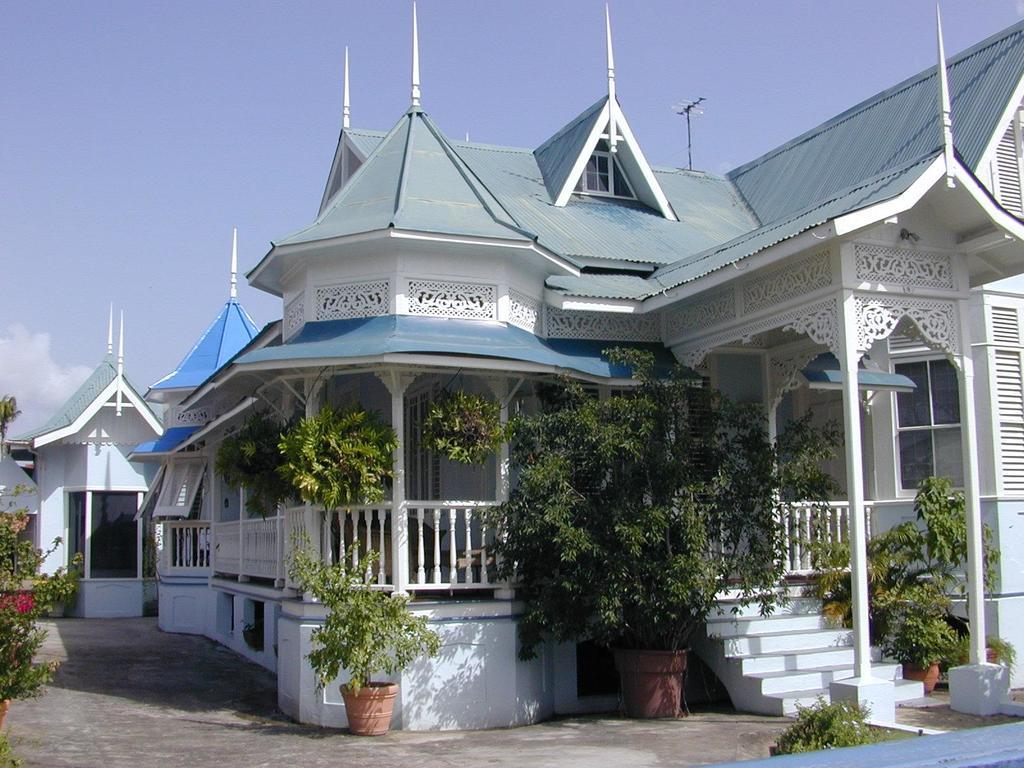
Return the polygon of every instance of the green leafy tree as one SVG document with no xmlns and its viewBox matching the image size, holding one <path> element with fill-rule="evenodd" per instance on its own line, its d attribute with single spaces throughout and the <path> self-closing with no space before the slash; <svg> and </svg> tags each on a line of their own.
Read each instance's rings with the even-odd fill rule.
<svg viewBox="0 0 1024 768">
<path fill-rule="evenodd" d="M 6 450 L 6 441 L 8 429 L 11 422 L 22 413 L 18 408 L 15 396 L 11 395 L 6 395 L 0 399 L 0 456 L 2 456 Z"/>
<path fill-rule="evenodd" d="M 695 385 L 691 375 L 679 366 L 662 376 L 648 353 L 612 352 L 612 359 L 632 366 L 638 386 L 626 396 L 597 401 L 568 380 L 546 398 L 552 405 L 539 415 L 515 418 L 510 426 L 513 457 L 521 471 L 508 501 L 495 511 L 492 523 L 502 532 L 497 545 L 502 576 L 514 580 L 526 604 L 520 627 L 522 655 L 529 657 L 545 636 L 564 641 L 590 638 L 608 646 L 652 650 L 684 649 L 694 629 L 702 625 L 723 590 L 731 589 L 766 614 L 782 599 L 778 587 L 784 574 L 786 541 L 778 519 L 779 504 L 790 498 L 824 505 L 834 484 L 817 463 L 835 449 L 835 430 L 814 430 L 806 420 L 797 422 L 774 443 L 768 438 L 763 410 L 733 405 L 713 391 Z"/>
<path fill-rule="evenodd" d="M 250 513 L 264 516 L 278 504 L 294 495 L 294 490 L 280 471 L 283 459 L 278 446 L 285 428 L 267 413 L 257 413 L 250 416 L 239 431 L 223 440 L 218 450 L 215 463 L 216 472 L 232 487 L 246 487 L 246 507 Z"/>
</svg>

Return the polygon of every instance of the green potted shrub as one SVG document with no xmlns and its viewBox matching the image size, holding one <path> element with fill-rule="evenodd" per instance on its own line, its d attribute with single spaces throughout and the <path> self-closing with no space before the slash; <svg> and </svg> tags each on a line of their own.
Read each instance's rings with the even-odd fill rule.
<svg viewBox="0 0 1024 768">
<path fill-rule="evenodd" d="M 444 393 L 432 403 L 424 423 L 424 441 L 427 448 L 440 454 L 453 461 L 469 465 L 483 464 L 500 446 L 503 439 L 503 430 L 500 420 L 500 406 L 495 400 L 479 395 L 457 391 Z"/>
<path fill-rule="evenodd" d="M 246 508 L 252 514 L 264 517 L 280 503 L 294 496 L 294 489 L 280 471 L 283 460 L 279 446 L 285 427 L 268 413 L 256 413 L 251 415 L 239 430 L 224 439 L 218 449 L 215 461 L 216 472 L 229 486 L 246 488 Z"/>
<path fill-rule="evenodd" d="M 313 647 L 308 658 L 321 687 L 330 685 L 344 669 L 351 675 L 341 688 L 350 730 L 357 735 L 382 735 L 389 730 L 398 685 L 391 682 L 372 681 L 373 674 L 395 675 L 421 655 L 434 656 L 441 645 L 438 636 L 428 628 L 425 617 L 415 617 L 408 611 L 408 598 L 403 595 L 392 595 L 373 588 L 372 575 L 376 553 L 368 554 L 368 566 L 350 567 L 351 554 L 330 566 L 308 554 L 308 548 L 300 542 L 293 550 L 290 571 L 292 578 L 324 605 L 328 611 L 323 624 L 312 632 Z"/>
<path fill-rule="evenodd" d="M 766 432 L 763 412 L 735 405 L 694 383 L 693 375 L 678 367 L 662 376 L 650 355 L 615 353 L 613 358 L 632 366 L 638 383 L 631 396 L 597 400 L 567 381 L 540 414 L 515 418 L 510 427 L 511 449 L 520 474 L 507 502 L 497 509 L 490 524 L 503 532 L 497 543 L 501 576 L 516 583 L 517 595 L 525 601 L 520 627 L 521 654 L 528 659 L 546 638 L 570 642 L 592 640 L 615 651 L 625 713 L 641 717 L 674 717 L 682 712 L 681 693 L 689 639 L 717 606 L 719 595 L 728 589 L 768 613 L 782 598 L 777 588 L 784 576 L 786 541 L 776 515 L 779 498 L 824 503 L 833 484 L 819 469 L 818 460 L 830 452 L 835 436 L 812 429 L 807 421 L 798 422 L 773 445 Z"/>
<path fill-rule="evenodd" d="M 33 591 L 36 600 L 45 607 L 50 617 L 59 618 L 63 616 L 66 606 L 73 605 L 77 593 L 83 559 L 82 553 L 77 553 L 73 556 L 70 566 L 61 566 L 52 574 L 43 574 L 34 582 Z"/>
<path fill-rule="evenodd" d="M 878 740 L 867 722 L 869 711 L 854 702 L 850 701 L 827 702 L 820 697 L 816 703 L 808 707 L 798 705 L 796 721 L 782 733 L 772 751 L 772 755 L 783 755 L 870 744 Z"/>
<path fill-rule="evenodd" d="M 957 643 L 956 634 L 944 617 L 948 610 L 948 598 L 933 584 L 919 584 L 900 591 L 896 599 L 896 604 L 886 608 L 889 616 L 889 629 L 882 647 L 884 654 L 902 663 L 904 679 L 922 681 L 926 696 L 933 691 L 938 681 L 940 672 L 940 662 L 948 658 L 950 651 Z"/>
</svg>

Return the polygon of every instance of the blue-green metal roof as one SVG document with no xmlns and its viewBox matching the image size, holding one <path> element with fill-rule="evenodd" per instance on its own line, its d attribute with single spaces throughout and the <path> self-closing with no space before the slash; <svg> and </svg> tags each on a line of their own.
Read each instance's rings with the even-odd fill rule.
<svg viewBox="0 0 1024 768">
<path fill-rule="evenodd" d="M 193 426 L 182 426 L 169 428 L 157 439 L 139 444 L 133 449 L 132 454 L 143 455 L 168 453 L 173 450 L 199 429 L 199 425 Z"/>
<path fill-rule="evenodd" d="M 344 129 L 344 135 L 348 137 L 352 143 L 364 157 L 368 157 L 379 144 L 382 139 L 387 135 L 386 132 L 361 129 Z"/>
<path fill-rule="evenodd" d="M 152 385 L 151 389 L 156 390 L 191 388 L 199 385 L 227 362 L 256 336 L 257 328 L 248 314 L 236 299 L 229 299 L 186 356 L 173 371 Z"/>
<path fill-rule="evenodd" d="M 13 438 L 17 440 L 31 440 L 70 426 L 83 414 L 96 399 L 117 377 L 116 362 L 111 356 L 107 356 L 83 383 L 41 427 Z M 126 377 L 125 382 L 137 396 L 139 391 Z"/>
<path fill-rule="evenodd" d="M 911 392 L 917 388 L 915 383 L 908 377 L 879 369 L 866 367 L 869 359 L 865 356 L 859 361 L 857 379 L 859 389 Z M 819 355 L 800 371 L 803 376 L 812 386 L 831 388 L 840 388 L 845 378 L 838 360 L 830 351 Z"/>
<path fill-rule="evenodd" d="M 261 348 L 241 355 L 237 364 L 269 362 L 285 363 L 316 360 L 357 358 L 399 353 L 442 354 L 523 361 L 608 378 L 629 378 L 627 367 L 611 364 L 601 354 L 610 347 L 626 346 L 650 350 L 660 365 L 671 365 L 672 357 L 661 344 L 567 339 L 542 339 L 521 329 L 497 322 L 389 315 L 375 318 L 312 322 L 285 344 Z"/>
<path fill-rule="evenodd" d="M 594 127 L 595 123 L 608 99 L 604 97 L 596 102 L 562 128 L 535 150 L 534 155 L 551 200 L 555 199 L 565 185 L 573 166 L 583 150 L 584 146 Z"/>
<path fill-rule="evenodd" d="M 817 127 L 727 174 L 762 223 L 776 222 L 820 201 L 836 197 L 841 190 L 906 165 L 941 149 L 941 135 L 937 67 L 932 67 L 866 100 Z M 954 144 L 965 165 L 975 171 L 989 140 L 1000 128 L 999 122 L 1024 71 L 1024 20 L 975 45 L 948 60 Z"/>
</svg>

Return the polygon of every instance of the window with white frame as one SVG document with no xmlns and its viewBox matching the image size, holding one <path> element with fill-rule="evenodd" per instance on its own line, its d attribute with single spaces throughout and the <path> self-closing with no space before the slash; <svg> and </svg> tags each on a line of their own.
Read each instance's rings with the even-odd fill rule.
<svg viewBox="0 0 1024 768">
<path fill-rule="evenodd" d="M 588 161 L 574 191 L 590 194 L 635 199 L 635 195 L 618 161 L 611 152 L 607 140 L 601 140 Z"/>
<path fill-rule="evenodd" d="M 927 476 L 949 477 L 955 486 L 963 486 L 963 465 L 961 441 L 959 395 L 956 369 L 945 358 L 896 363 L 894 367 L 895 373 L 906 376 L 915 383 L 916 389 L 911 392 L 901 392 L 896 394 L 897 455 L 901 488 L 907 490 L 917 489 Z"/>
<path fill-rule="evenodd" d="M 197 498 L 205 470 L 205 461 L 190 459 L 188 460 L 175 460 L 167 465 L 154 512 L 154 517 L 175 517 L 186 518 L 191 516 L 193 505 Z"/>
</svg>

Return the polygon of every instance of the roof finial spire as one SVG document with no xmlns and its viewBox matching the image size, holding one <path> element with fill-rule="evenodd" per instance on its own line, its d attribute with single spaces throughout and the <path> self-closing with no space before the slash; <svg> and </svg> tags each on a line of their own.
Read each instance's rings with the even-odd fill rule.
<svg viewBox="0 0 1024 768">
<path fill-rule="evenodd" d="M 237 228 L 233 228 L 233 236 L 231 262 L 231 267 L 230 288 L 229 295 L 231 299 L 237 298 Z"/>
<path fill-rule="evenodd" d="M 348 47 L 345 45 L 344 54 L 344 76 L 343 99 L 343 129 L 350 129 L 350 100 L 349 77 L 349 56 Z"/>
<path fill-rule="evenodd" d="M 109 310 L 107 344 L 107 353 L 108 357 L 113 355 L 113 303 L 111 301 Z"/>
<path fill-rule="evenodd" d="M 945 165 L 945 171 L 947 187 L 954 188 L 955 184 L 954 174 L 955 162 L 951 115 L 951 108 L 948 78 L 942 31 L 940 6 L 937 0 L 936 5 L 936 21 L 938 52 L 938 74 L 940 97 L 941 126 Z"/>
<path fill-rule="evenodd" d="M 122 386 L 124 371 L 124 312 L 122 308 L 120 312 L 120 323 L 117 364 L 117 371 L 118 383 L 116 399 L 116 415 L 120 416 L 122 412 Z"/>
<path fill-rule="evenodd" d="M 606 44 L 609 114 L 609 144 L 611 153 L 617 152 L 617 132 L 615 122 L 616 93 L 615 84 L 615 70 L 609 6 L 606 2 Z"/>
<path fill-rule="evenodd" d="M 421 103 L 419 60 L 418 31 L 416 4 L 414 0 L 412 7 L 412 77 L 411 92 L 412 106 L 419 107 Z"/>
</svg>

